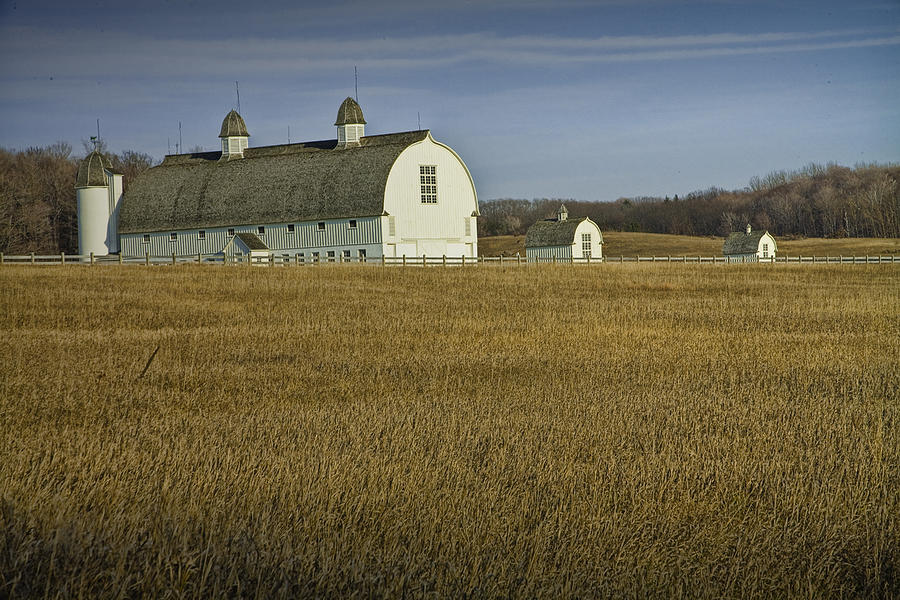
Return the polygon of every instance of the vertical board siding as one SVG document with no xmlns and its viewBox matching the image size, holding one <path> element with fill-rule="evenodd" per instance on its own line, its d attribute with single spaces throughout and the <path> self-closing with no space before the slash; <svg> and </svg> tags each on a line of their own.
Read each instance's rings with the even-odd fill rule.
<svg viewBox="0 0 900 600">
<path fill-rule="evenodd" d="M 526 248 L 526 257 L 529 259 L 552 260 L 555 256 L 558 259 L 570 259 L 573 255 L 573 246 L 554 246 L 534 247 Z"/>
<path fill-rule="evenodd" d="M 351 250 L 351 256 L 357 256 L 357 249 L 365 249 L 368 256 L 381 256 L 381 217 L 358 217 L 356 229 L 349 228 L 349 219 L 335 219 L 325 220 L 325 231 L 318 231 L 318 221 L 294 223 L 296 231 L 288 233 L 288 223 L 272 224 L 262 224 L 266 233 L 258 234 L 258 225 L 242 225 L 233 227 L 235 233 L 246 232 L 255 234 L 276 254 L 307 252 L 320 251 L 323 255 L 329 250 L 335 250 L 337 254 L 346 249 Z M 202 253 L 208 255 L 221 253 L 231 239 L 228 235 L 228 227 L 205 228 L 205 240 L 198 240 L 199 229 L 158 232 L 150 232 L 150 244 L 143 243 L 143 233 L 121 235 L 124 256 L 143 256 L 148 252 L 153 256 L 170 256 L 173 252 L 178 256 L 195 256 Z M 176 242 L 170 241 L 170 233 L 178 233 Z"/>
</svg>

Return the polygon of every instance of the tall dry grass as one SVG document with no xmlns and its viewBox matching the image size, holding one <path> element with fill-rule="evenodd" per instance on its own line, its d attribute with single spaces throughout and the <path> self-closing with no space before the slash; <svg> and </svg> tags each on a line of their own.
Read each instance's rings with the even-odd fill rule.
<svg viewBox="0 0 900 600">
<path fill-rule="evenodd" d="M 893 266 L 607 265 L 600 267 L 429 268 L 331 267 L 274 269 L 205 267 L 2 267 L 0 276 L 0 597 L 606 597 L 896 596 L 900 591 L 900 447 L 897 435 L 900 339 L 900 275 Z M 160 349 L 142 378 L 141 373 L 157 345 Z"/>
</svg>

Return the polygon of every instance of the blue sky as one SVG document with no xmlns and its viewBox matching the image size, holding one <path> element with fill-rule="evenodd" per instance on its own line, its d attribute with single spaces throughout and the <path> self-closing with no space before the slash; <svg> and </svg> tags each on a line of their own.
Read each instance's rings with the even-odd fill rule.
<svg viewBox="0 0 900 600">
<path fill-rule="evenodd" d="M 160 158 L 177 143 L 180 120 L 184 148 L 217 149 L 220 121 L 235 104 L 234 80 L 240 81 L 241 109 L 256 147 L 292 141 L 333 139 L 335 114 L 343 98 L 354 93 L 354 65 L 359 69 L 359 97 L 371 134 L 417 129 L 418 123 L 458 151 L 472 172 L 480 197 L 557 197 L 607 201 L 623 196 L 683 194 L 706 187 L 741 188 L 754 175 L 816 163 L 900 162 L 900 0 L 798 1 L 546 0 L 265 2 L 187 1 L 0 1 L 0 146 L 17 149 L 68 140 L 79 153 L 101 118 L 101 133 L 113 151 L 132 149 Z"/>
</svg>

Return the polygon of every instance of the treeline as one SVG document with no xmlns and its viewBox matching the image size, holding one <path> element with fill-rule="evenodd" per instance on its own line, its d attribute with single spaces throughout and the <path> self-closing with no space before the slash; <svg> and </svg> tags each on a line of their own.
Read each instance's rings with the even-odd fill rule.
<svg viewBox="0 0 900 600">
<path fill-rule="evenodd" d="M 47 147 L 35 147 L 20 151 L 0 149 L 0 252 L 8 254 L 55 254 L 60 252 L 77 253 L 77 217 L 74 185 L 79 163 L 90 150 L 90 144 L 85 144 L 84 152 L 79 156 L 73 155 L 73 149 L 68 143 L 60 142 Z M 137 174 L 153 165 L 154 161 L 148 154 L 126 151 L 120 154 L 105 153 L 116 171 L 123 174 L 125 188 Z"/>
<path fill-rule="evenodd" d="M 900 165 L 862 165 L 852 168 L 831 164 L 825 165 L 811 164 L 797 171 L 776 171 L 764 177 L 753 177 L 746 189 L 731 191 L 715 188 L 692 192 L 686 196 L 621 198 L 613 202 L 589 202 L 566 199 L 497 199 L 481 203 L 480 235 L 523 234 L 534 221 L 554 216 L 560 202 L 564 202 L 571 216 L 588 216 L 606 230 L 709 236 L 723 236 L 751 224 L 756 229 L 765 229 L 778 236 L 831 237 L 900 237 Z"/>
</svg>

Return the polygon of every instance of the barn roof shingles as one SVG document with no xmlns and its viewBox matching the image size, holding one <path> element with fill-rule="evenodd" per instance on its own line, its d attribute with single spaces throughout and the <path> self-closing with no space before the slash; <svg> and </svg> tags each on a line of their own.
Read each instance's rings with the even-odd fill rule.
<svg viewBox="0 0 900 600">
<path fill-rule="evenodd" d="M 338 149 L 334 140 L 245 149 L 243 159 L 220 162 L 221 152 L 212 152 L 167 156 L 161 165 L 148 170 L 132 183 L 122 202 L 119 230 L 122 234 L 218 227 L 259 223 L 277 223 L 381 215 L 384 211 L 384 192 L 389 172 L 400 153 L 412 144 L 426 139 L 430 132 L 424 130 L 401 133 L 362 137 L 358 147 Z"/>
<path fill-rule="evenodd" d="M 729 235 L 723 246 L 723 255 L 754 254 L 758 251 L 760 240 L 768 231 L 751 231 L 750 233 L 742 232 L 734 232 Z"/>
<path fill-rule="evenodd" d="M 539 221 L 533 224 L 526 232 L 525 247 L 562 246 L 567 246 L 572 245 L 575 241 L 575 231 L 579 224 L 588 219 L 588 217 L 577 218 L 562 220 L 552 219 Z"/>
</svg>

